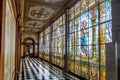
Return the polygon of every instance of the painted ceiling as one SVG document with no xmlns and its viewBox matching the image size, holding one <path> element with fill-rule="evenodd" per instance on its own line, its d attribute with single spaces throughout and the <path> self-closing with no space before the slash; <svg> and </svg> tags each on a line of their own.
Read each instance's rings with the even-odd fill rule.
<svg viewBox="0 0 120 80">
<path fill-rule="evenodd" d="M 55 14 L 62 9 L 65 4 L 68 0 L 24 0 L 24 12 L 23 23 L 23 27 L 22 32 L 26 33 L 33 32 L 31 33 L 36 33 L 40 31 L 44 26 L 45 25 L 46 25 L 52 16 L 53 18 Z"/>
</svg>

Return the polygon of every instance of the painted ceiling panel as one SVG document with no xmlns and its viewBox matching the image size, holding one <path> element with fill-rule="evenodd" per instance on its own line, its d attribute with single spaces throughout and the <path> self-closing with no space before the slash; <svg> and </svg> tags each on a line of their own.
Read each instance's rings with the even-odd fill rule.
<svg viewBox="0 0 120 80">
<path fill-rule="evenodd" d="M 34 21 L 30 20 L 32 21 L 28 21 L 26 24 L 27 29 L 29 27 L 30 28 L 34 28 L 32 27 L 36 28 L 40 28 L 40 26 L 43 26 L 43 23 L 39 21 Z"/>
<path fill-rule="evenodd" d="M 28 14 L 28 18 L 34 19 L 37 20 L 45 20 L 50 18 L 48 17 L 51 17 L 55 10 L 51 8 L 44 6 L 33 6 L 35 7 L 30 7 Z"/>
<path fill-rule="evenodd" d="M 24 13 L 23 22 L 24 20 L 23 26 L 23 30 L 22 30 L 25 34 L 25 32 L 27 33 L 31 33 L 31 32 L 35 33 L 39 32 L 39 30 L 43 28 L 52 17 L 54 17 L 55 14 L 62 9 L 65 4 L 68 0 L 24 0 Z"/>
<path fill-rule="evenodd" d="M 21 31 L 24 33 L 32 34 L 33 33 L 37 33 L 39 30 L 40 29 L 32 28 L 25 28 Z"/>
</svg>

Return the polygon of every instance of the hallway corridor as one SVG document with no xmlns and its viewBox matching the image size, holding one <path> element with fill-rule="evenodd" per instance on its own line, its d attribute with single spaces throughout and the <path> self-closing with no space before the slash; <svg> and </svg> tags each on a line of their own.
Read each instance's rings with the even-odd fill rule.
<svg viewBox="0 0 120 80">
<path fill-rule="evenodd" d="M 20 67 L 19 80 L 80 80 L 71 76 L 66 75 L 62 73 L 62 71 L 51 65 L 50 67 L 49 64 L 46 62 L 41 62 L 40 59 L 36 58 L 32 58 L 26 57 L 27 58 L 22 58 L 21 60 Z"/>
<path fill-rule="evenodd" d="M 120 80 L 120 34 L 120 0 L 0 0 L 0 80 Z"/>
</svg>

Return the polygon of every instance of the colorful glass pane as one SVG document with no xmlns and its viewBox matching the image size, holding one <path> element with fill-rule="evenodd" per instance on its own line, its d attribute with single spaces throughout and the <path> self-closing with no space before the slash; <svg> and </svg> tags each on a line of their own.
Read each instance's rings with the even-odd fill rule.
<svg viewBox="0 0 120 80">
<path fill-rule="evenodd" d="M 81 4 L 80 9 L 81 7 L 81 13 L 82 13 L 88 10 L 88 8 L 89 0 L 81 0 Z"/>
<path fill-rule="evenodd" d="M 106 5 L 105 3 L 106 7 L 106 21 L 113 19 L 112 18 L 112 13 L 111 8 L 112 10 L 111 5 L 111 1 L 110 0 L 106 0 Z"/>
<path fill-rule="evenodd" d="M 89 75 L 90 73 L 90 80 L 99 80 L 99 65 L 98 64 L 90 63 L 90 68 L 89 66 L 90 71 Z"/>
<path fill-rule="evenodd" d="M 74 13 L 75 13 L 74 7 L 70 9 L 69 14 L 69 18 L 71 21 L 74 17 Z"/>
<path fill-rule="evenodd" d="M 94 7 L 94 8 L 90 10 L 89 19 L 90 17 L 90 23 L 89 21 L 90 25 L 88 26 L 93 26 L 98 24 L 98 7 Z"/>
<path fill-rule="evenodd" d="M 112 17 L 111 13 L 112 15 L 111 11 L 112 13 L 111 8 L 111 2 L 108 0 L 105 1 L 100 4 L 100 21 L 101 23 L 105 21 L 111 20 L 112 18 Z"/>
<path fill-rule="evenodd" d="M 89 0 L 89 9 L 91 9 L 97 6 L 98 6 L 98 0 Z"/>
<path fill-rule="evenodd" d="M 69 33 L 72 33 L 73 28 L 72 27 L 72 22 L 70 20 L 69 27 Z"/>
<path fill-rule="evenodd" d="M 81 32 L 81 46 L 87 46 L 89 41 L 88 42 L 89 36 L 88 29 L 84 29 L 84 27 Z"/>
<path fill-rule="evenodd" d="M 89 76 L 89 70 L 88 72 L 89 68 L 88 63 L 87 61 L 83 61 L 82 64 L 82 71 L 81 72 L 83 73 L 81 73 L 84 77 L 88 78 Z"/>
<path fill-rule="evenodd" d="M 80 41 L 81 38 L 80 31 L 76 31 L 78 32 L 75 32 L 75 45 L 79 45 L 80 47 L 81 43 L 81 39 Z"/>
<path fill-rule="evenodd" d="M 81 29 L 86 29 L 87 28 L 91 25 L 89 17 L 90 13 L 91 12 L 87 12 L 85 13 L 80 16 L 81 20 Z"/>
<path fill-rule="evenodd" d="M 80 29 L 80 23 L 79 25 L 80 21 L 80 18 L 78 17 L 76 18 L 75 19 L 75 31 L 81 30 Z"/>
<path fill-rule="evenodd" d="M 75 15 L 79 15 L 80 13 L 80 2 L 78 2 L 75 6 Z"/>
</svg>

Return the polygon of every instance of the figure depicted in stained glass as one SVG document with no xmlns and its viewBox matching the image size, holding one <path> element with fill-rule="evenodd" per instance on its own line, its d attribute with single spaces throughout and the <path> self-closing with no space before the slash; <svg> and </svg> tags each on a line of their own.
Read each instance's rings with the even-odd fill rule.
<svg viewBox="0 0 120 80">
<path fill-rule="evenodd" d="M 82 23 L 82 29 L 81 42 L 82 54 L 83 57 L 86 57 L 87 55 L 87 48 L 86 48 L 88 41 L 88 32 L 86 28 L 87 27 L 87 23 L 85 19 Z"/>
<path fill-rule="evenodd" d="M 91 80 L 97 80 L 99 76 L 99 71 L 98 66 L 92 64 L 90 68 L 90 74 Z"/>
</svg>

